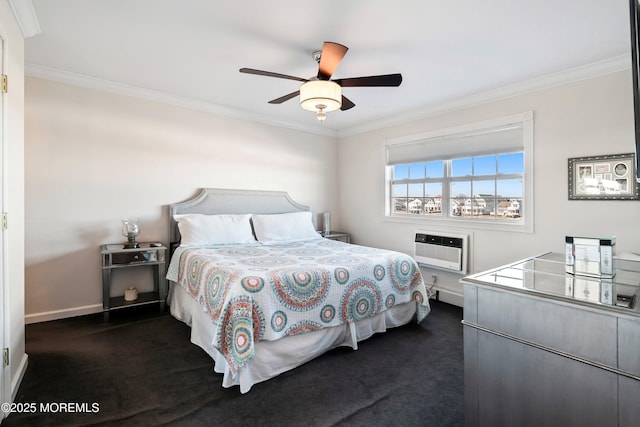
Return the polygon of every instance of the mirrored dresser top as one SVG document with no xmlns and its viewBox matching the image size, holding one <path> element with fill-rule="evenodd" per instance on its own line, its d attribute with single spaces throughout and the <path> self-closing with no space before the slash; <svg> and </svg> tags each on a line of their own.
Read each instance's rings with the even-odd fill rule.
<svg viewBox="0 0 640 427">
<path fill-rule="evenodd" d="M 614 274 L 612 278 L 588 276 L 566 273 L 564 254 L 550 252 L 495 269 L 464 277 L 463 282 L 510 288 L 516 291 L 524 292 L 539 296 L 547 296 L 576 303 L 593 305 L 605 309 L 609 309 L 626 312 L 632 315 L 640 315 L 640 261 L 616 259 Z"/>
</svg>

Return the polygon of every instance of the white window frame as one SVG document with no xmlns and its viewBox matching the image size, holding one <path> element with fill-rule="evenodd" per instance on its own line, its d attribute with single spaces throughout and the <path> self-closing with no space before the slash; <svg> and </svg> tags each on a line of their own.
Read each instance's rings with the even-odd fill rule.
<svg viewBox="0 0 640 427">
<path fill-rule="evenodd" d="M 522 113 L 456 127 L 442 129 L 435 131 L 386 140 L 384 145 L 385 173 L 385 202 L 384 221 L 419 224 L 431 227 L 449 227 L 533 233 L 534 227 L 533 154 L 533 111 Z M 523 133 L 522 150 L 524 154 L 523 199 L 523 213 L 522 220 L 510 222 L 492 220 L 470 219 L 445 215 L 441 217 L 403 214 L 394 214 L 391 205 L 391 183 L 393 166 L 389 164 L 389 147 L 393 146 L 398 147 L 404 144 L 428 144 L 433 142 L 439 153 L 443 151 L 442 140 L 448 138 L 454 138 L 467 134 L 471 135 L 515 124 L 522 125 Z M 464 157 L 471 157 L 475 154 L 467 151 L 463 153 L 456 153 L 455 144 L 452 144 L 452 151 L 445 153 L 447 158 Z M 481 149 L 475 155 L 480 156 L 484 154 Z M 435 157 L 433 160 L 444 160 Z M 422 161 L 417 158 L 416 162 Z"/>
</svg>

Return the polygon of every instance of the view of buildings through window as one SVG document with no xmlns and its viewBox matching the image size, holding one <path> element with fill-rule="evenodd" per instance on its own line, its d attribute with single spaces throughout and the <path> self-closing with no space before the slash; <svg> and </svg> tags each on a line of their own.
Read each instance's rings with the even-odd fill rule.
<svg viewBox="0 0 640 427">
<path fill-rule="evenodd" d="M 509 221 L 523 221 L 524 185 L 524 152 L 506 153 L 403 164 L 391 165 L 391 213 L 395 214 Z"/>
</svg>

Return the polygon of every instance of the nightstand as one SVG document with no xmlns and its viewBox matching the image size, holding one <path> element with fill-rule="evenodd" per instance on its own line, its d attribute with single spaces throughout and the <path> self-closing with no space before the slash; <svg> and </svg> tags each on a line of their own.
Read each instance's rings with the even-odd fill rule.
<svg viewBox="0 0 640 427">
<path fill-rule="evenodd" d="M 148 304 L 159 303 L 161 311 L 164 311 L 167 292 L 165 261 L 166 248 L 161 243 L 153 242 L 141 243 L 135 248 L 126 248 L 124 244 L 109 244 L 101 245 L 102 267 L 103 305 L 103 313 L 104 321 L 108 323 L 110 311 L 123 308 Z M 154 291 L 139 293 L 136 300 L 126 301 L 124 295 L 111 297 L 111 275 L 113 270 L 139 267 L 151 267 L 153 271 Z"/>
<path fill-rule="evenodd" d="M 351 243 L 350 234 L 341 232 L 333 231 L 332 231 L 327 234 L 323 234 L 323 237 L 333 240 L 340 241 L 347 243 Z"/>
</svg>

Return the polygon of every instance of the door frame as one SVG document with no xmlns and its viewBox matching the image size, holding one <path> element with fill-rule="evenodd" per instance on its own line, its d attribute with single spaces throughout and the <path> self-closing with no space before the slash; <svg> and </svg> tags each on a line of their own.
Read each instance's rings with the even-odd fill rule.
<svg viewBox="0 0 640 427">
<path fill-rule="evenodd" d="M 6 243 L 4 227 L 0 218 L 0 349 L 2 353 L 2 357 L 0 357 L 0 403 L 11 402 L 10 377 L 10 366 L 4 366 L 4 349 L 9 347 L 8 340 L 10 336 L 7 330 L 8 320 L 7 316 L 8 310 L 7 288 L 5 254 L 6 256 Z M 7 98 L 5 93 L 0 89 L 0 213 L 5 212 L 6 154 L 6 138 Z M 6 38 L 0 28 L 0 75 L 6 74 L 7 55 L 7 51 L 5 42 Z M 0 422 L 8 414 L 0 409 Z"/>
</svg>

